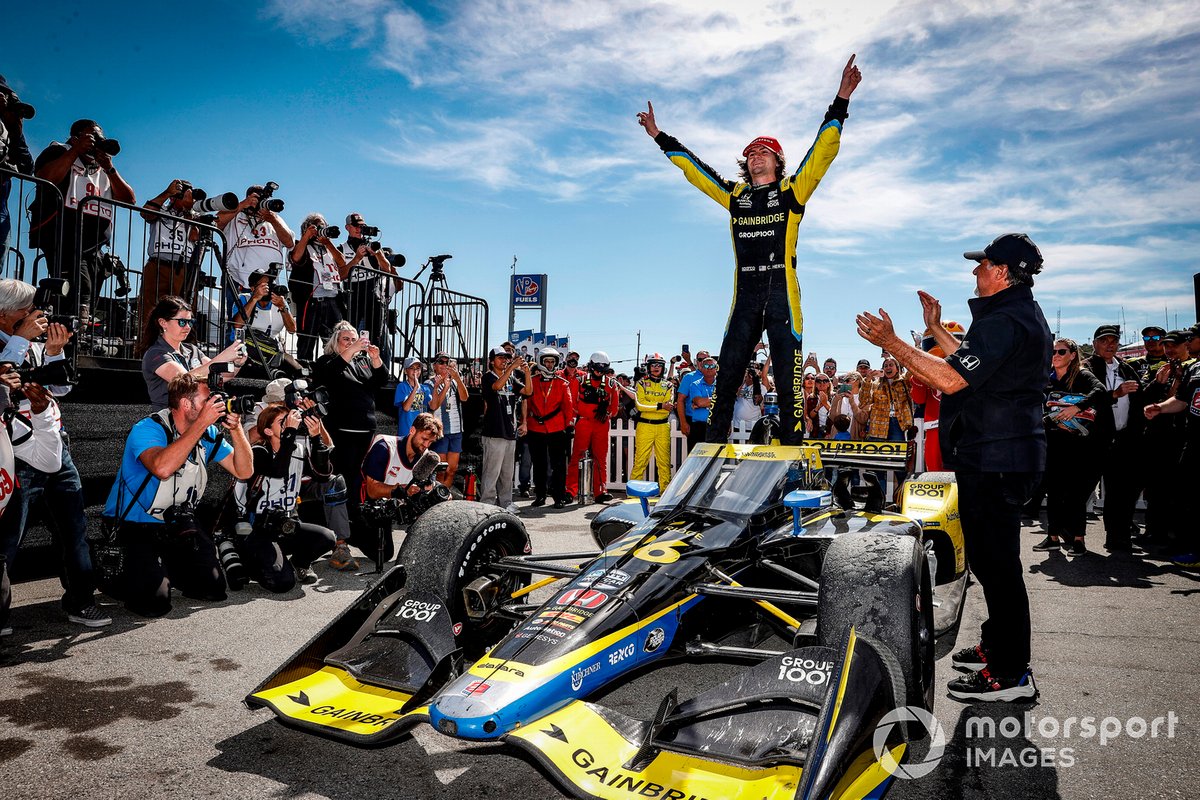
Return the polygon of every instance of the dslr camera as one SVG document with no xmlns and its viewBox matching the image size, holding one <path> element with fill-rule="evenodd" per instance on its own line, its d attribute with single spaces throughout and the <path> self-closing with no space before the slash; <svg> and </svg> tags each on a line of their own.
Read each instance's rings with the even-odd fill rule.
<svg viewBox="0 0 1200 800">
<path fill-rule="evenodd" d="M 17 119 L 30 119 L 34 117 L 36 112 L 33 106 L 27 103 L 22 102 L 16 93 L 8 94 L 0 93 L 0 110 L 9 110 Z"/>
<path fill-rule="evenodd" d="M 266 273 L 271 280 L 269 289 L 270 293 L 286 299 L 290 294 L 290 290 L 287 285 L 277 283 L 276 280 L 283 266 L 281 262 L 272 262 L 268 267 Z"/>
<path fill-rule="evenodd" d="M 163 520 L 169 532 L 177 537 L 188 537 L 198 534 L 200 529 L 195 517 L 195 504 L 190 502 L 176 503 L 163 511 Z"/>
<path fill-rule="evenodd" d="M 231 211 L 237 208 L 239 201 L 238 196 L 232 192 L 228 192 L 215 196 L 209 197 L 201 190 L 193 188 L 193 210 L 200 214 L 214 214 L 220 211 Z M 215 218 L 209 220 L 202 217 L 196 221 L 211 225 L 215 222 Z"/>
<path fill-rule="evenodd" d="M 311 400 L 315 405 L 302 411 L 302 417 L 316 416 L 323 419 L 328 413 L 328 405 L 330 401 L 330 395 L 324 387 L 311 387 L 306 379 L 297 378 L 285 389 L 284 400 L 286 407 L 293 410 L 298 409 L 301 400 Z"/>
<path fill-rule="evenodd" d="M 46 314 L 50 323 L 61 324 L 73 333 L 78 331 L 80 323 L 79 317 L 54 313 L 56 301 L 66 296 L 69 291 L 69 280 L 58 278 L 44 278 L 39 281 L 33 300 L 33 308 Z"/>
<path fill-rule="evenodd" d="M 259 210 L 266 210 L 277 213 L 283 211 L 285 206 L 284 201 L 273 196 L 274 192 L 280 188 L 278 184 L 272 181 L 267 181 L 263 186 L 261 192 L 258 192 L 259 199 L 256 208 Z"/>
<path fill-rule="evenodd" d="M 285 538 L 294 534 L 297 529 L 297 520 L 288 512 L 282 509 L 272 508 L 256 516 L 255 525 L 270 537 L 274 539 Z"/>
</svg>

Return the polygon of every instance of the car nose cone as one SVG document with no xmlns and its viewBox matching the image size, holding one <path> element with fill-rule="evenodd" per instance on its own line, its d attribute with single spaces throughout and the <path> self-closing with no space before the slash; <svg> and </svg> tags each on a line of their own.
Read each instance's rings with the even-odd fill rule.
<svg viewBox="0 0 1200 800">
<path fill-rule="evenodd" d="M 495 739 L 506 732 L 503 727 L 499 715 L 493 705 L 477 695 L 460 696 L 452 695 L 443 695 L 429 706 L 430 723 L 441 733 L 459 738 L 486 740 Z M 488 684 L 479 682 L 484 688 L 485 692 Z"/>
</svg>

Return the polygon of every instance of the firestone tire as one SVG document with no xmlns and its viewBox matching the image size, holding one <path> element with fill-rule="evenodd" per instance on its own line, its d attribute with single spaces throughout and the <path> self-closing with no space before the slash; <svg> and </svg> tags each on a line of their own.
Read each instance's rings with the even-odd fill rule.
<svg viewBox="0 0 1200 800">
<path fill-rule="evenodd" d="M 456 639 L 469 658 L 480 654 L 507 630 L 510 623 L 492 616 L 477 621 L 467 617 L 462 591 L 470 582 L 487 573 L 486 565 L 503 557 L 530 553 L 530 541 L 523 523 L 516 517 L 494 506 L 468 501 L 446 501 L 435 506 L 420 516 L 407 533 L 396 560 L 405 567 L 407 575 L 405 588 L 432 592 L 446 599 L 452 620 L 464 626 Z M 503 587 L 501 596 L 527 585 L 530 577 L 526 573 L 494 572 Z"/>
<path fill-rule="evenodd" d="M 932 591 L 926 558 L 918 540 L 912 536 L 877 529 L 868 533 L 851 533 L 835 538 L 827 551 L 820 580 L 817 632 L 819 644 L 837 647 L 848 625 L 891 648 L 902 669 L 906 688 L 906 704 L 932 710 L 934 689 L 934 639 Z"/>
</svg>

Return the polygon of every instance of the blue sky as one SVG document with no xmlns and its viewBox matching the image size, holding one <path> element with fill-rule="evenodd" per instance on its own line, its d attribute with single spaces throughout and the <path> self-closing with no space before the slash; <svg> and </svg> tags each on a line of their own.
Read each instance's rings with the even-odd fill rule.
<svg viewBox="0 0 1200 800">
<path fill-rule="evenodd" d="M 885 306 L 903 330 L 922 327 L 916 288 L 941 297 L 948 317 L 965 321 L 973 279 L 961 254 L 1008 230 L 1027 231 L 1042 248 L 1047 266 L 1035 289 L 1053 329 L 1060 312 L 1063 333 L 1080 339 L 1123 314 L 1130 331 L 1150 323 L 1196 322 L 1191 279 L 1200 231 L 1200 168 L 1198 164 L 1200 5 L 1187 2 L 876 2 L 833 5 L 641 0 L 408 4 L 386 0 L 274 3 L 113 3 L 91 12 L 72 2 L 18 3 L 5 11 L 7 35 L 0 70 L 39 114 L 26 127 L 35 154 L 79 117 L 94 116 L 125 147 L 117 163 L 144 201 L 179 176 L 215 193 L 275 179 L 293 228 L 312 209 L 337 222 L 353 209 L 384 230 L 383 240 L 408 256 L 407 276 L 431 253 L 452 253 L 447 272 L 451 288 L 482 295 L 491 303 L 492 339 L 505 336 L 509 266 L 550 275 L 549 333 L 570 334 L 575 348 L 632 360 L 639 329 L 645 351 L 719 346 L 733 286 L 727 215 L 691 187 L 636 124 L 635 113 L 653 99 L 659 124 L 728 176 L 745 142 L 762 133 L 779 137 L 793 164 L 809 146 L 851 51 L 865 77 L 852 101 L 840 155 L 808 205 L 798 251 L 807 349 L 836 357 L 844 367 L 879 353 L 854 334 L 854 313 Z M 537 312 L 518 313 L 517 328 L 535 327 Z"/>
</svg>

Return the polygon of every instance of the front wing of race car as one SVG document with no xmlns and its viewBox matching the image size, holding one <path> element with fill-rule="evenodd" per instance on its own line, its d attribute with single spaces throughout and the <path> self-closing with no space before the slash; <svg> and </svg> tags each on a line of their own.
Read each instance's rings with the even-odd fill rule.
<svg viewBox="0 0 1200 800">
<path fill-rule="evenodd" d="M 669 694 L 652 720 L 636 720 L 592 703 L 577 701 L 508 734 L 504 739 L 528 752 L 570 792 L 582 798 L 688 800 L 727 798 L 881 798 L 893 777 L 880 761 L 899 762 L 908 747 L 898 726 L 881 733 L 880 752 L 876 752 L 875 733 L 885 715 L 904 703 L 903 678 L 895 658 L 886 647 L 848 629 L 841 648 L 805 647 L 767 660 L 731 680 L 679 705 Z M 884 749 L 892 758 L 879 758 Z"/>
</svg>

